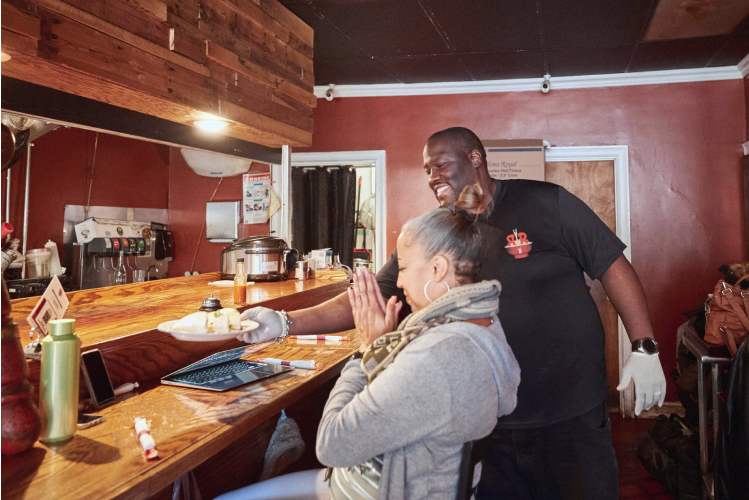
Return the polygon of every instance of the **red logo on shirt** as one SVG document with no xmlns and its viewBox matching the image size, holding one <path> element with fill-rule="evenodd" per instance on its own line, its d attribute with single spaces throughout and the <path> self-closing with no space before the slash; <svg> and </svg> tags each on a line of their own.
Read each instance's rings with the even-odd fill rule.
<svg viewBox="0 0 749 500">
<path fill-rule="evenodd" d="M 532 242 L 528 241 L 526 233 L 520 232 L 515 228 L 512 233 L 506 237 L 508 243 L 505 247 L 508 253 L 518 259 L 527 257 L 532 247 Z"/>
</svg>

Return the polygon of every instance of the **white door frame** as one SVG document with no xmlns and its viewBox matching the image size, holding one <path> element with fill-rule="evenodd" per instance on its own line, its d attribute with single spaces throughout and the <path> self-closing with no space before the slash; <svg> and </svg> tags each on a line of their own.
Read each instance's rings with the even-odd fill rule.
<svg viewBox="0 0 749 500">
<path fill-rule="evenodd" d="M 631 261 L 630 209 L 629 190 L 628 145 L 615 145 L 613 146 L 590 146 L 556 147 L 547 148 L 545 161 L 549 162 L 580 161 L 613 161 L 615 173 L 616 234 L 625 245 L 624 255 Z M 631 352 L 631 344 L 625 328 L 619 317 L 618 327 L 619 376 Z M 633 388 L 631 384 L 626 390 L 620 393 L 620 411 L 624 417 L 634 417 L 635 397 Z"/>
<path fill-rule="evenodd" d="M 275 230 L 279 234 L 287 241 L 291 241 L 291 227 L 290 223 L 291 211 L 291 168 L 296 167 L 346 165 L 372 165 L 375 169 L 375 205 L 376 228 L 377 232 L 374 253 L 375 261 L 377 266 L 376 271 L 387 261 L 386 247 L 387 231 L 386 206 L 386 152 L 382 150 L 373 150 L 371 151 L 348 151 L 301 153 L 291 153 L 290 163 L 287 167 L 275 166 L 278 170 L 274 172 L 274 179 L 282 179 L 280 190 L 284 209 L 279 211 L 279 218 L 275 223 L 271 219 L 271 231 Z"/>
</svg>

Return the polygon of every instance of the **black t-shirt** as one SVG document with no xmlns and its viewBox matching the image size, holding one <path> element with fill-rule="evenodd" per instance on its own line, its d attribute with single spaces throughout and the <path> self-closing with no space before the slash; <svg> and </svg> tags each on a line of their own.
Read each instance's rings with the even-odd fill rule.
<svg viewBox="0 0 749 500">
<path fill-rule="evenodd" d="M 521 367 L 521 381 L 518 392 L 518 404 L 514 412 L 498 420 L 498 428 L 534 428 L 569 419 L 584 413 L 605 400 L 608 387 L 606 376 L 604 353 L 605 335 L 598 311 L 582 272 L 596 280 L 621 254 L 625 246 L 586 204 L 560 186 L 543 182 L 523 180 L 496 181 L 493 212 L 479 220 L 482 242 L 480 279 L 498 279 L 502 286 L 499 317 L 508 341 Z M 403 300 L 402 290 L 397 289 L 397 254 L 394 253 L 376 277 L 385 297 L 396 294 Z M 516 232 L 532 244 L 528 255 L 518 259 L 505 248 Z"/>
</svg>

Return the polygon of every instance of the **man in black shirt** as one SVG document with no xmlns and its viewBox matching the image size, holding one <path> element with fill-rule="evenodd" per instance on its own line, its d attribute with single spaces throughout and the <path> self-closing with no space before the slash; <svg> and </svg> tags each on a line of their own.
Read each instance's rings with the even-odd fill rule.
<svg viewBox="0 0 749 500">
<path fill-rule="evenodd" d="M 607 386 L 604 355 L 604 332 L 596 306 L 585 282 L 583 272 L 600 281 L 620 316 L 633 343 L 633 352 L 624 368 L 619 390 L 626 388 L 632 377 L 636 390 L 636 413 L 662 403 L 665 396 L 665 381 L 648 316 L 644 293 L 634 270 L 622 253 L 624 245 L 584 203 L 557 185 L 523 180 L 494 180 L 489 176 L 484 148 L 473 132 L 463 128 L 452 128 L 432 135 L 424 148 L 424 166 L 432 189 L 441 206 L 451 206 L 467 184 L 480 183 L 492 211 L 479 219 L 483 243 L 480 279 L 498 279 L 502 285 L 499 316 L 508 341 L 521 367 L 521 380 L 516 411 L 500 419 L 490 438 L 477 498 L 618 498 L 617 467 L 611 441 L 606 399 Z M 286 326 L 294 333 L 319 333 L 344 330 L 354 326 L 346 294 L 318 307 L 289 313 Z M 264 325 L 252 340 L 258 341 L 280 334 L 281 322 L 275 312 L 260 309 L 247 315 Z M 397 287 L 397 257 L 394 253 L 376 277 L 385 298 L 402 293 Z"/>
</svg>

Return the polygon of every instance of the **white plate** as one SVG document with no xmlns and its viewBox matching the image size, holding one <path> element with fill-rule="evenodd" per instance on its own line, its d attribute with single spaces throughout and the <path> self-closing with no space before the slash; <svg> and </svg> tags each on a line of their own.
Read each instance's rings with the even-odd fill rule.
<svg viewBox="0 0 749 500">
<path fill-rule="evenodd" d="M 157 330 L 168 333 L 177 339 L 183 341 L 205 342 L 229 340 L 238 336 L 244 333 L 251 332 L 259 327 L 259 323 L 251 320 L 243 320 L 243 322 L 251 322 L 250 326 L 241 330 L 233 330 L 227 333 L 193 333 L 173 330 L 172 327 L 178 320 L 172 320 L 161 323 L 157 326 Z"/>
</svg>

